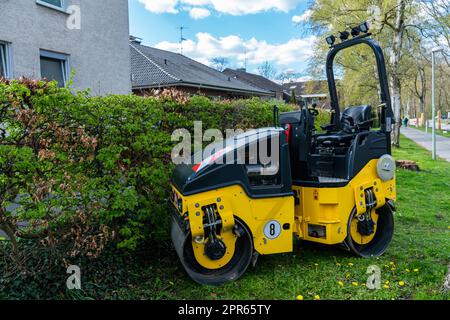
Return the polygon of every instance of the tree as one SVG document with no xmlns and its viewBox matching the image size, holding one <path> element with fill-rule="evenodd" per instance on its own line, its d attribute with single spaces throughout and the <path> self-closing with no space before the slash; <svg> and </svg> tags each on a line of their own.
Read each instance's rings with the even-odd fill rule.
<svg viewBox="0 0 450 320">
<path fill-rule="evenodd" d="M 224 57 L 215 57 L 211 59 L 211 63 L 215 69 L 221 72 L 225 70 L 228 67 L 229 63 L 229 59 Z"/>
<path fill-rule="evenodd" d="M 418 1 L 408 0 L 361 0 L 357 2 L 352 2 L 345 0 L 316 0 L 309 8 L 312 12 L 309 24 L 311 32 L 324 36 L 348 29 L 348 26 L 357 25 L 363 21 L 372 21 L 371 31 L 374 37 L 382 46 L 386 59 L 389 78 L 389 83 L 392 94 L 392 104 L 396 123 L 393 127 L 392 140 L 394 146 L 399 146 L 400 119 L 402 106 L 402 88 L 409 79 L 410 73 L 410 67 L 405 62 L 405 57 L 413 55 L 411 51 L 405 47 L 405 42 L 408 37 L 417 36 L 424 39 L 423 30 L 417 17 L 421 9 Z M 352 101 L 356 98 L 368 98 L 373 99 L 376 95 L 377 77 L 371 64 L 367 63 L 369 57 L 367 49 L 355 47 L 344 52 L 336 58 L 340 75 L 343 80 L 341 82 L 344 93 L 344 99 Z M 328 48 L 325 43 L 318 43 L 316 47 L 316 52 L 311 63 L 316 69 L 318 65 L 323 65 Z M 370 74 L 374 75 L 373 79 L 369 79 Z M 316 75 L 318 70 L 314 70 Z"/>
<path fill-rule="evenodd" d="M 290 103 L 293 104 L 297 105 L 298 104 L 295 91 L 296 90 L 292 89 L 291 94 Z"/>
<path fill-rule="evenodd" d="M 387 22 L 387 18 L 384 23 L 389 25 L 393 33 L 391 64 L 391 71 L 390 75 L 392 95 L 392 106 L 394 113 L 395 121 L 392 134 L 392 142 L 394 146 L 399 147 L 400 145 L 401 110 L 401 88 L 400 61 L 402 57 L 403 35 L 405 31 L 405 14 L 406 0 L 397 0 L 395 19 L 395 23 L 393 24 Z"/>
<path fill-rule="evenodd" d="M 290 71 L 285 71 L 281 73 L 280 73 L 276 76 L 276 80 L 280 81 L 283 83 L 290 82 L 294 80 L 292 79 L 296 79 L 301 77 L 301 74 L 293 71 L 288 70 Z"/>
<path fill-rule="evenodd" d="M 277 72 L 277 71 L 273 63 L 268 61 L 264 61 L 258 68 L 258 73 L 262 76 L 268 79 L 272 79 L 271 80 L 275 79 Z"/>
<path fill-rule="evenodd" d="M 446 1 L 426 0 L 420 0 L 421 8 L 427 15 L 428 19 L 424 19 L 420 26 L 421 30 L 425 37 L 432 39 L 436 45 L 446 48 L 443 53 L 446 64 L 450 67 L 450 2 Z"/>
<path fill-rule="evenodd" d="M 416 53 L 415 58 L 409 57 L 410 62 L 413 67 L 411 69 L 411 73 L 409 81 L 407 81 L 406 85 L 414 96 L 416 98 L 419 100 L 419 113 L 425 113 L 427 92 L 428 76 L 427 70 L 429 70 L 430 62 L 423 54 L 422 48 L 418 48 L 420 49 L 414 50 Z"/>
</svg>

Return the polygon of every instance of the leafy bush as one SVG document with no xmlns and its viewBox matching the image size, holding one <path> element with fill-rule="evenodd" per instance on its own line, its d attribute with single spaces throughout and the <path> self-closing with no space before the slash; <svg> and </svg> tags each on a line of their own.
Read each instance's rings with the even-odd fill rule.
<svg viewBox="0 0 450 320">
<path fill-rule="evenodd" d="M 59 89 L 56 84 L 22 79 L 0 83 L 0 201 L 0 229 L 6 230 L 14 245 L 16 239 L 37 239 L 48 245 L 55 245 L 60 241 L 71 240 L 74 244 L 66 254 L 73 256 L 80 254 L 96 257 L 111 240 L 117 241 L 121 248 L 133 249 L 145 238 L 165 239 L 167 235 L 166 193 L 172 168 L 170 153 L 172 148 L 171 133 L 178 128 L 193 129 L 193 121 L 202 120 L 204 128 L 215 128 L 220 129 L 261 127 L 271 125 L 273 120 L 273 104 L 258 99 L 223 102 L 215 102 L 200 96 L 178 102 L 170 98 L 145 98 L 131 95 L 99 97 L 89 97 L 86 92 L 72 93 L 67 88 Z M 7 208 L 15 204 L 21 205 L 14 213 Z M 291 109 L 287 106 L 279 105 L 283 111 Z"/>
</svg>

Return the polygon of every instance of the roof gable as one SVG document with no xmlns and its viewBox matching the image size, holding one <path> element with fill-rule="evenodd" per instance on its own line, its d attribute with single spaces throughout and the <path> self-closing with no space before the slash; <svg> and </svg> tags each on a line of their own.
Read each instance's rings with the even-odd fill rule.
<svg viewBox="0 0 450 320">
<path fill-rule="evenodd" d="M 283 87 L 280 85 L 260 75 L 255 74 L 251 73 L 241 70 L 235 70 L 227 68 L 222 72 L 225 74 L 232 77 L 236 78 L 236 79 L 247 83 L 258 88 L 274 92 L 283 92 Z"/>
</svg>

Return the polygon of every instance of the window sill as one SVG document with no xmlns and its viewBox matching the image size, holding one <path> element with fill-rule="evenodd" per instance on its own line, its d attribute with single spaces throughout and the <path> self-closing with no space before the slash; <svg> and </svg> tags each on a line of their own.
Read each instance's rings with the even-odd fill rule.
<svg viewBox="0 0 450 320">
<path fill-rule="evenodd" d="M 36 0 L 36 4 L 41 6 L 49 8 L 60 12 L 65 14 L 69 15 L 69 12 L 64 8 L 58 7 L 42 1 L 38 0 Z"/>
</svg>

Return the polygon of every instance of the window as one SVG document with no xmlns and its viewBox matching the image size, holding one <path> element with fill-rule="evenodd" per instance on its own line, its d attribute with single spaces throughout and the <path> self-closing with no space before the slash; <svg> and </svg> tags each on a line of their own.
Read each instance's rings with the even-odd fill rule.
<svg viewBox="0 0 450 320">
<path fill-rule="evenodd" d="M 68 0 L 36 0 L 36 3 L 52 8 L 65 11 L 66 7 L 66 1 Z"/>
<path fill-rule="evenodd" d="M 0 77 L 9 78 L 11 77 L 11 66 L 10 59 L 9 46 L 7 43 L 3 42 L 0 41 Z"/>
<path fill-rule="evenodd" d="M 69 67 L 68 56 L 64 54 L 55 53 L 42 50 L 41 49 L 40 56 L 41 74 L 41 78 L 46 79 L 51 81 L 56 80 L 59 86 L 64 87 L 68 81 Z"/>
</svg>

